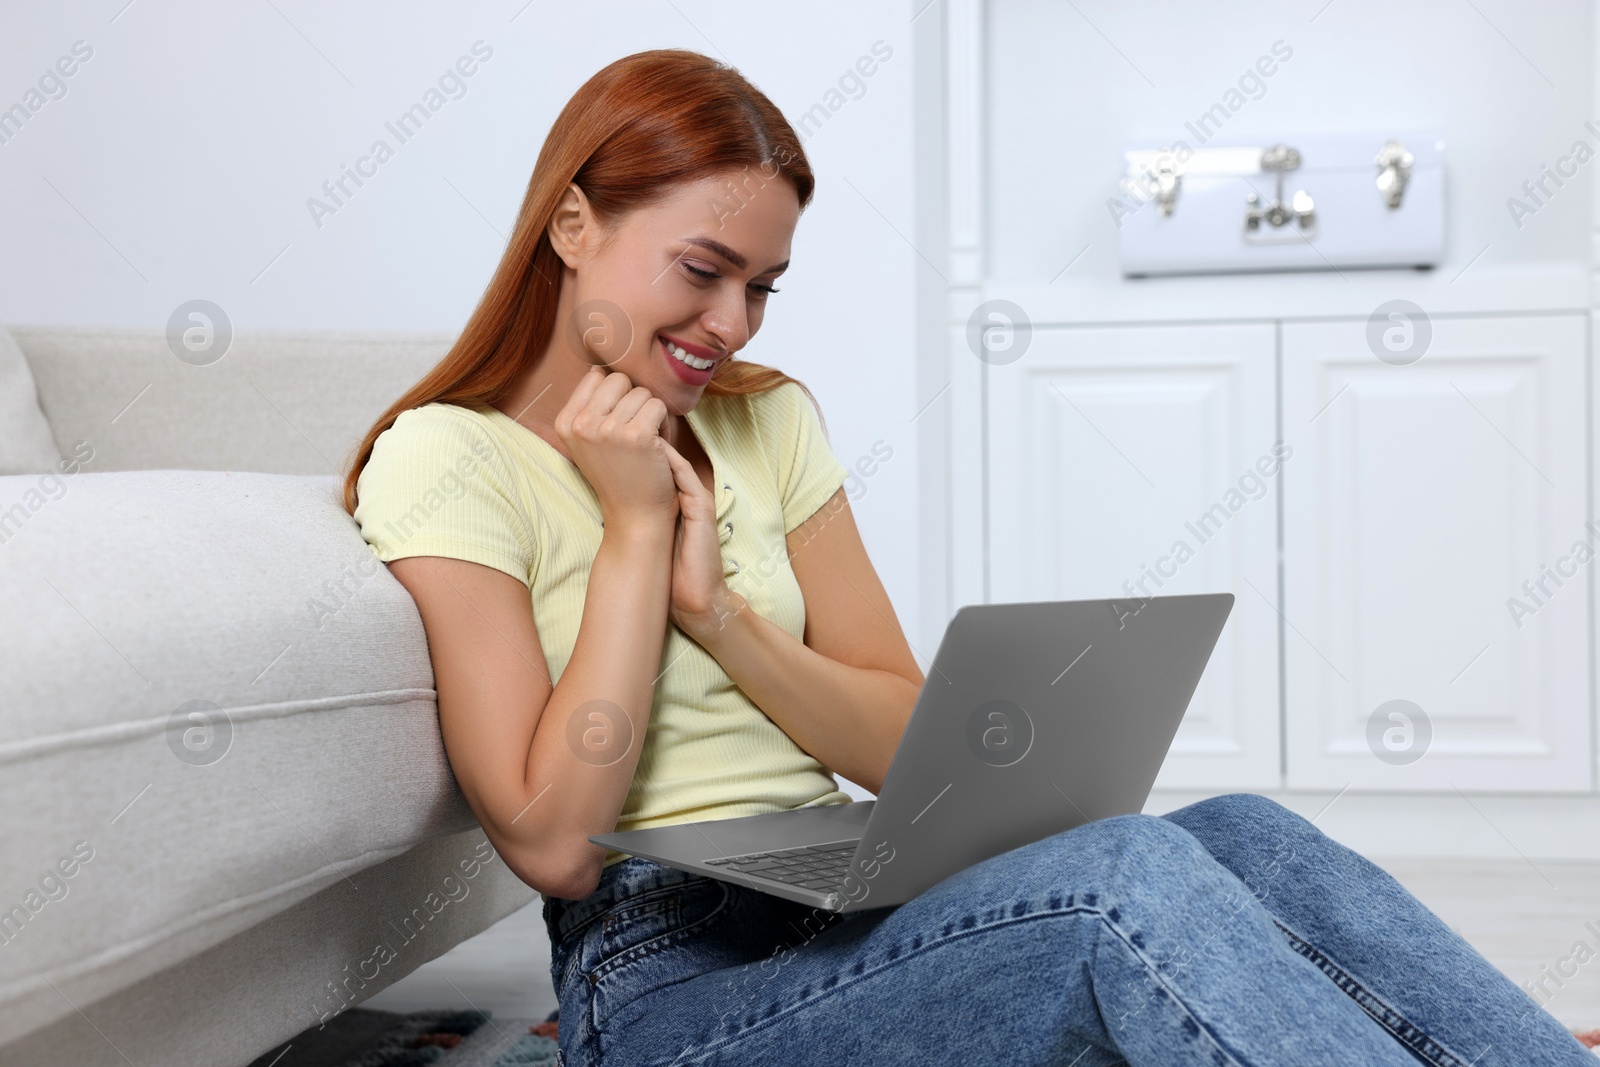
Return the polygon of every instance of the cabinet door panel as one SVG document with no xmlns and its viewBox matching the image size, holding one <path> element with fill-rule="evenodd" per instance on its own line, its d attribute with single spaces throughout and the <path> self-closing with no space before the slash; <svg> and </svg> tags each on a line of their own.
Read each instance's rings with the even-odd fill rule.
<svg viewBox="0 0 1600 1067">
<path fill-rule="evenodd" d="M 1260 474 L 1275 464 L 1274 327 L 1265 325 L 1036 330 L 1021 360 L 987 368 L 989 600 L 1004 602 L 1232 591 L 1237 600 L 1156 784 L 1164 787 L 1258 789 L 1280 785 L 1279 681 L 1275 477 Z M 1064 667 L 1081 649 L 1062 649 Z"/>
<path fill-rule="evenodd" d="M 1541 592 L 1532 585 L 1579 541 L 1600 544 L 1586 529 L 1584 321 L 1580 315 L 1435 320 L 1423 358 L 1400 366 L 1375 357 L 1364 322 L 1285 325 L 1283 355 L 1283 434 L 1294 455 L 1284 466 L 1287 754 L 1289 787 L 1439 790 L 1582 790 L 1590 788 L 1586 567 Z"/>
</svg>

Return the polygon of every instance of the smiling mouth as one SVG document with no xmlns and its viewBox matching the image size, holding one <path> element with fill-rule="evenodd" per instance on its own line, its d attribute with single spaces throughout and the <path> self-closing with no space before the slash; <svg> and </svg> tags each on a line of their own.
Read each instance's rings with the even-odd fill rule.
<svg viewBox="0 0 1600 1067">
<path fill-rule="evenodd" d="M 706 386 L 712 379 L 717 363 L 726 357 L 721 355 L 711 358 L 694 351 L 658 333 L 657 338 L 660 348 L 674 375 L 687 385 L 698 388 Z M 696 344 L 695 349 L 707 351 Z"/>
</svg>

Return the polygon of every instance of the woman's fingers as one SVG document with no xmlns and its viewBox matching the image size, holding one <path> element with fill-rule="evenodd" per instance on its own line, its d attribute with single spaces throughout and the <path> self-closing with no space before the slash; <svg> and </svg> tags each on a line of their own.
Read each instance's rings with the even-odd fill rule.
<svg viewBox="0 0 1600 1067">
<path fill-rule="evenodd" d="M 604 380 L 605 376 L 599 367 L 591 367 L 589 371 L 584 374 L 570 396 L 565 407 L 575 411 L 582 409 Z"/>
<path fill-rule="evenodd" d="M 582 411 L 603 380 L 604 375 L 599 372 L 599 368 L 591 367 L 590 371 L 585 373 L 554 420 L 554 425 L 558 434 L 565 440 L 571 432 L 572 421 L 578 412 Z"/>
<path fill-rule="evenodd" d="M 681 492 L 692 495 L 697 488 L 703 492 L 704 488 L 692 466 L 674 447 L 663 438 L 666 456 L 678 488 Z"/>
</svg>

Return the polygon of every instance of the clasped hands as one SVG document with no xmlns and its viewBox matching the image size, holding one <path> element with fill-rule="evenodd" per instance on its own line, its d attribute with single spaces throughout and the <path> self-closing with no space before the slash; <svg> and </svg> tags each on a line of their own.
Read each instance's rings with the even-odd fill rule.
<svg viewBox="0 0 1600 1067">
<path fill-rule="evenodd" d="M 743 599 L 727 587 L 717 527 L 714 498 L 688 460 L 662 438 L 678 492 L 678 514 L 674 543 L 669 619 L 689 636 L 704 644 L 743 603 Z"/>
</svg>

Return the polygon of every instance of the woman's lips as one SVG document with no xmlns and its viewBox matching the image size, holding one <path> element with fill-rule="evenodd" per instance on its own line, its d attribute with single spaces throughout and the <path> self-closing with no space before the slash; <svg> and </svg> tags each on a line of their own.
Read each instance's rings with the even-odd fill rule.
<svg viewBox="0 0 1600 1067">
<path fill-rule="evenodd" d="M 660 335 L 664 340 L 681 348 L 691 355 L 699 359 L 717 361 L 723 356 L 722 352 L 712 348 L 665 335 Z"/>
<path fill-rule="evenodd" d="M 657 334 L 658 347 L 675 374 L 684 382 L 691 385 L 702 386 L 710 381 L 715 369 L 715 363 L 710 368 L 700 369 L 688 365 L 674 356 L 669 348 L 667 338 Z M 695 354 L 683 345 L 691 355 Z"/>
</svg>

